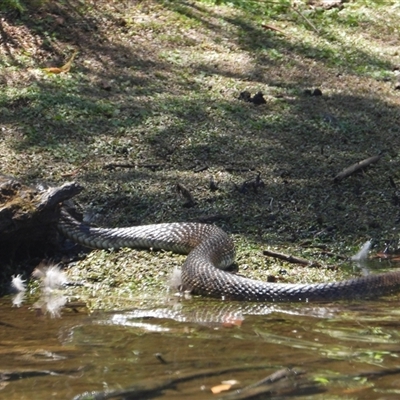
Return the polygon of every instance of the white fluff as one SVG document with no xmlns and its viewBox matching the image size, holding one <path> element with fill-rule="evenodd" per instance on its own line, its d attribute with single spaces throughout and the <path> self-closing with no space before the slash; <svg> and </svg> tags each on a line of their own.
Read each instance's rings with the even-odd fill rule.
<svg viewBox="0 0 400 400">
<path fill-rule="evenodd" d="M 18 293 L 27 291 L 26 290 L 26 285 L 25 282 L 27 281 L 22 279 L 20 274 L 16 275 L 18 276 L 12 276 L 11 287 L 13 291 Z"/>
<path fill-rule="evenodd" d="M 25 299 L 25 291 L 22 291 L 16 294 L 12 297 L 12 302 L 13 306 L 20 307 L 23 303 Z"/>
<path fill-rule="evenodd" d="M 368 254 L 371 247 L 371 240 L 368 240 L 368 241 L 364 243 L 358 253 L 351 257 L 351 260 L 354 261 L 360 261 L 365 260 L 368 258 Z"/>
<path fill-rule="evenodd" d="M 41 286 L 44 291 L 50 291 L 59 288 L 64 285 L 68 282 L 67 278 L 65 274 L 58 265 L 54 265 L 46 266 L 40 265 L 33 271 L 32 276 L 41 280 Z"/>
<path fill-rule="evenodd" d="M 180 289 L 182 285 L 181 273 L 181 269 L 177 267 L 174 267 L 174 269 L 169 279 L 169 283 L 168 285 L 170 289 L 175 290 L 180 290 Z"/>
<path fill-rule="evenodd" d="M 52 289 L 56 289 L 66 284 L 67 282 L 67 278 L 64 272 L 57 266 L 52 266 L 47 269 L 46 274 L 42 282 L 43 282 L 43 286 L 46 288 Z"/>
</svg>

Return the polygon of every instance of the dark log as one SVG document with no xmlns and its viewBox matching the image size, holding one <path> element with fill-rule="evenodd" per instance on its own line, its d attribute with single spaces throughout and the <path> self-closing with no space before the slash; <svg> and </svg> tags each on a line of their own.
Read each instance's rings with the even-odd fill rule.
<svg viewBox="0 0 400 400">
<path fill-rule="evenodd" d="M 15 253 L 16 249 L 20 248 L 29 249 L 49 243 L 54 236 L 55 229 L 59 215 L 60 203 L 69 199 L 81 192 L 83 188 L 75 182 L 66 183 L 58 187 L 54 187 L 46 189 L 40 188 L 36 188 L 24 185 L 14 178 L 0 175 L 0 254 L 4 255 L 13 251 Z"/>
</svg>

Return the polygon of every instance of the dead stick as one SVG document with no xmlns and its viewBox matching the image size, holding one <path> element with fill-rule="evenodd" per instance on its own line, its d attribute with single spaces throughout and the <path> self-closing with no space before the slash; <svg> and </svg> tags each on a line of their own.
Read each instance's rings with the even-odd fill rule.
<svg viewBox="0 0 400 400">
<path fill-rule="evenodd" d="M 271 30 L 281 33 L 281 34 L 286 35 L 286 33 L 282 30 L 272 25 L 268 24 L 261 24 L 261 27 L 266 30 Z"/>
<path fill-rule="evenodd" d="M 117 168 L 145 168 L 154 169 L 161 168 L 163 164 L 142 164 L 124 163 L 110 163 L 103 166 L 103 169 L 111 170 Z"/>
<path fill-rule="evenodd" d="M 371 164 L 378 162 L 382 156 L 383 155 L 376 155 L 363 160 L 350 166 L 346 168 L 334 177 L 333 180 L 336 183 L 340 182 L 340 181 L 349 176 L 357 171 L 365 168 Z"/>
<path fill-rule="evenodd" d="M 290 255 L 288 255 L 281 253 L 276 252 L 269 250 L 264 250 L 263 253 L 264 255 L 277 258 L 291 263 L 299 264 L 307 266 L 313 265 L 314 263 L 308 260 Z"/>
</svg>

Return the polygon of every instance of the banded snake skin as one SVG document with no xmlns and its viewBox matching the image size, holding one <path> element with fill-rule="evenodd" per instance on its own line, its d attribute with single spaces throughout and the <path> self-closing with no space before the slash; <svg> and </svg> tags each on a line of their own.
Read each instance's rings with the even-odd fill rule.
<svg viewBox="0 0 400 400">
<path fill-rule="evenodd" d="M 233 241 L 223 230 L 214 225 L 195 223 L 167 223 L 119 228 L 104 228 L 92 227 L 78 221 L 62 208 L 58 228 L 61 233 L 71 240 L 89 248 L 104 249 L 128 247 L 139 249 L 150 249 L 171 251 L 189 255 L 182 267 L 182 283 L 184 288 L 196 294 L 225 299 L 247 301 L 282 302 L 288 301 L 295 302 L 328 301 L 359 298 L 363 299 L 375 297 L 395 292 L 400 289 L 400 271 L 389 272 L 369 275 L 341 281 L 324 283 L 304 284 L 272 283 L 246 278 L 224 270 L 234 262 L 235 252 Z"/>
</svg>

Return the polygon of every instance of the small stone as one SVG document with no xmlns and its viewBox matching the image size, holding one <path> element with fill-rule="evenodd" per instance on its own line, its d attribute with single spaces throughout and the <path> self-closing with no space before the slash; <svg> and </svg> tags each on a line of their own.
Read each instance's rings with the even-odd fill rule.
<svg viewBox="0 0 400 400">
<path fill-rule="evenodd" d="M 314 90 L 312 94 L 314 96 L 322 96 L 322 91 L 318 88 L 314 89 Z"/>
</svg>

